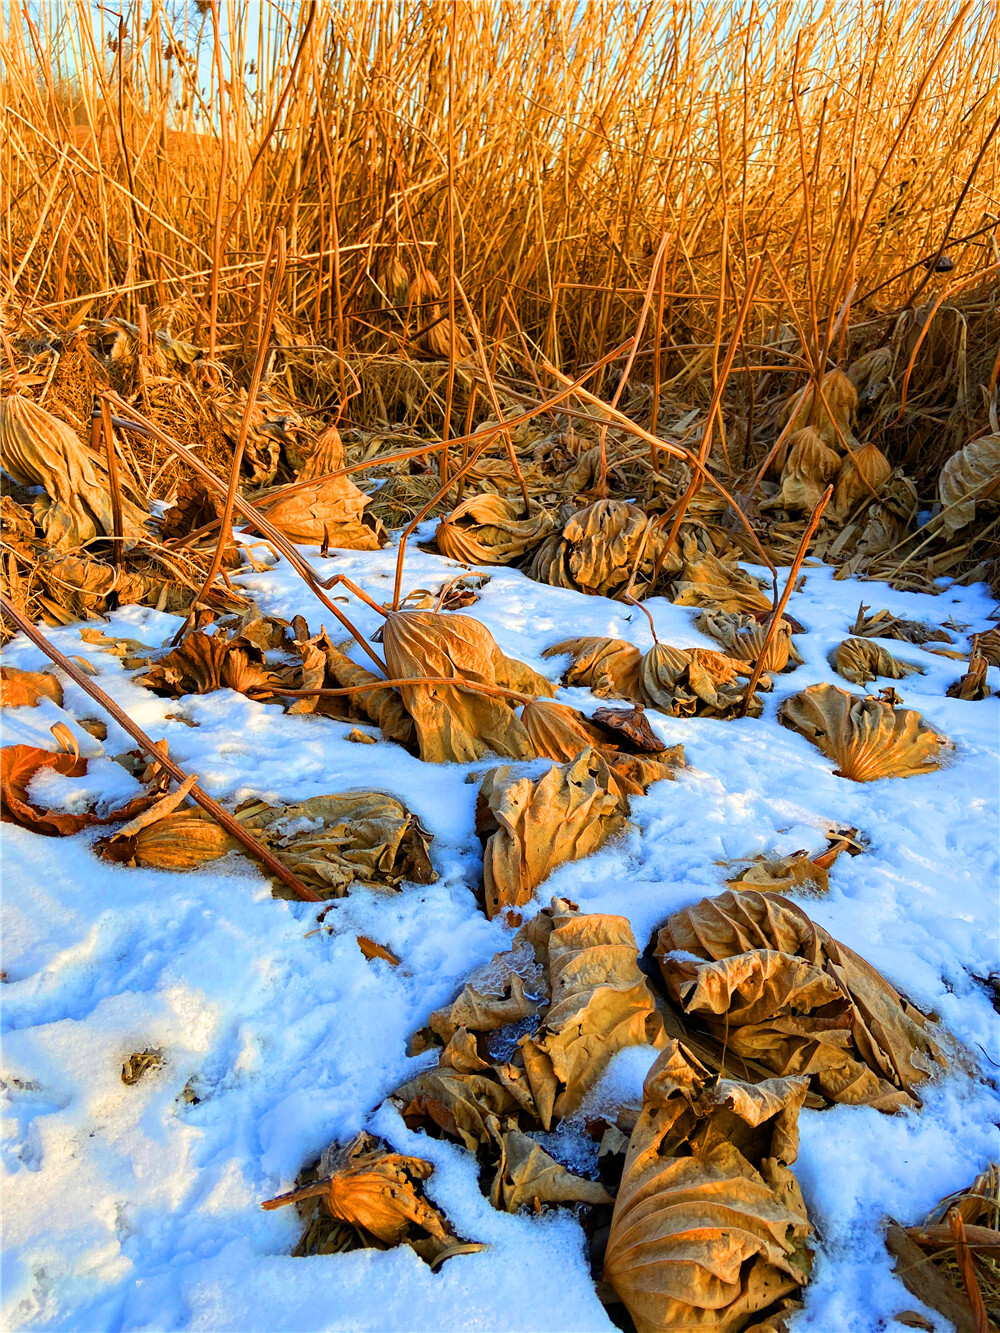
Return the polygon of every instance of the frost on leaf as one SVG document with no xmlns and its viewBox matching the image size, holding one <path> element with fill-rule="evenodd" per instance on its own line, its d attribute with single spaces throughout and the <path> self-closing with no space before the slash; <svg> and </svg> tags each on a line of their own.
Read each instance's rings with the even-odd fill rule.
<svg viewBox="0 0 1000 1333">
<path fill-rule="evenodd" d="M 536 1141 L 513 1125 L 502 1137 L 500 1147 L 500 1161 L 490 1194 L 490 1200 L 494 1207 L 513 1213 L 526 1206 L 536 1210 L 541 1203 L 566 1203 L 611 1204 L 614 1198 L 600 1183 L 572 1173 L 559 1163 Z"/>
<path fill-rule="evenodd" d="M 483 779 L 477 809 L 477 830 L 488 837 L 484 855 L 484 893 L 486 914 L 491 920 L 497 913 L 525 905 L 556 866 L 589 855 L 624 827 L 630 808 L 604 758 L 590 746 L 567 764 L 554 764 L 539 780 L 519 776 L 509 765 L 491 770 Z"/>
<path fill-rule="evenodd" d="M 890 652 L 871 639 L 857 637 L 844 640 L 837 649 L 835 663 L 837 673 L 853 684 L 863 686 L 869 681 L 881 677 L 893 679 L 902 679 L 911 674 L 920 672 L 921 668 L 895 658 Z"/>
<path fill-rule="evenodd" d="M 452 559 L 475 565 L 509 565 L 521 559 L 541 543 L 552 530 L 554 520 L 543 511 L 537 511 L 524 518 L 521 503 L 496 495 L 480 494 L 468 498 L 440 521 L 436 534 L 437 545 L 442 554 Z"/>
<path fill-rule="evenodd" d="M 808 1087 L 805 1078 L 778 1078 L 752 1085 L 725 1078 L 717 1079 L 678 1041 L 668 1043 L 645 1079 L 642 1111 L 631 1135 L 605 1256 L 604 1275 L 630 1313 L 638 1333 L 660 1333 L 674 1329 L 703 1329 L 723 1333 L 777 1328 L 771 1320 L 797 1307 L 794 1298 L 808 1280 L 811 1266 L 810 1226 L 798 1184 L 790 1168 L 798 1153 L 798 1114 Z"/>
<path fill-rule="evenodd" d="M 949 743 L 924 723 L 918 712 L 898 707 L 878 698 L 855 695 L 829 684 L 817 684 L 786 699 L 779 708 L 778 716 L 782 724 L 801 733 L 837 764 L 835 775 L 859 782 L 874 781 L 882 778 L 914 776 L 933 771 L 940 767 L 941 752 Z"/>
<path fill-rule="evenodd" d="M 871 1106 L 887 1112 L 920 1105 L 914 1088 L 944 1061 L 927 1029 L 927 1018 L 904 1000 L 868 963 L 815 924 L 801 908 L 776 893 L 732 890 L 674 914 L 657 934 L 656 955 L 670 998 L 736 1056 L 756 1061 L 777 1075 L 808 1075 L 815 1091 L 830 1101 Z"/>
</svg>

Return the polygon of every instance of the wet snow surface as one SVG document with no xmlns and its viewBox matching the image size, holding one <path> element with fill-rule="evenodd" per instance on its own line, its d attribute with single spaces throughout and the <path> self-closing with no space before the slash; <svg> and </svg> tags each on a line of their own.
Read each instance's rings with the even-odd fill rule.
<svg viewBox="0 0 1000 1333">
<path fill-rule="evenodd" d="M 478 765 L 425 765 L 392 743 L 348 743 L 349 724 L 292 715 L 229 691 L 165 701 L 133 684 L 119 661 L 67 628 L 50 632 L 57 646 L 91 661 L 104 688 L 220 801 L 296 799 L 373 785 L 403 800 L 432 832 L 436 883 L 389 894 L 359 889 L 332 907 L 318 932 L 315 905 L 277 901 L 249 862 L 235 855 L 199 873 L 164 873 L 105 864 L 90 849 L 102 830 L 50 839 L 4 824 L 4 1327 L 79 1330 L 605 1330 L 613 1327 L 593 1289 L 580 1226 L 568 1210 L 531 1218 L 495 1212 L 478 1190 L 476 1161 L 457 1146 L 408 1131 L 384 1097 L 429 1059 L 406 1056 L 407 1037 L 511 936 L 475 906 L 482 854 L 472 827 Z M 967 1184 L 996 1152 L 997 1018 L 981 979 L 997 971 L 997 697 L 969 703 L 944 696 L 965 666 L 906 643 L 885 645 L 925 672 L 895 683 L 901 697 L 956 745 L 943 772 L 860 785 L 833 776 L 833 763 L 774 719 L 781 698 L 818 680 L 840 683 L 826 657 L 848 633 L 860 603 L 952 628 L 961 650 L 994 609 L 984 587 L 947 589 L 938 597 L 897 592 L 880 583 L 835 582 L 829 569 L 810 566 L 788 609 L 809 631 L 795 638 L 806 665 L 778 678 L 758 721 L 648 719 L 665 743 L 684 742 L 689 769 L 633 802 L 633 831 L 586 860 L 560 868 L 539 891 L 539 907 L 558 892 L 587 910 L 627 915 L 641 949 L 668 913 L 723 889 L 725 860 L 822 847 L 830 824 L 857 826 L 870 844 L 864 855 L 837 859 L 828 896 L 799 899 L 814 918 L 938 1018 L 954 1040 L 952 1072 L 928 1087 L 922 1111 L 891 1117 L 857 1107 L 802 1112 L 798 1175 L 819 1236 L 815 1275 L 794 1333 L 875 1330 L 915 1303 L 893 1276 L 879 1229 L 884 1214 L 915 1222 L 942 1194 Z M 304 1162 L 365 1126 L 436 1165 L 428 1188 L 460 1233 L 490 1247 L 431 1271 L 407 1248 L 293 1260 L 295 1210 L 262 1213 L 258 1202 L 287 1188 Z M 535 584 L 517 572 L 497 569 L 473 608 L 504 649 L 557 680 L 562 661 L 541 659 L 541 649 L 569 635 L 612 635 L 649 647 L 650 625 L 637 608 Z M 341 630 L 285 563 L 240 580 L 265 612 Z M 3 742 L 55 747 L 51 724 L 96 714 L 95 706 L 70 682 L 64 704 L 5 711 Z M 319 555 L 307 552 L 322 576 L 344 572 L 380 601 L 391 595 L 395 551 Z M 653 1051 L 623 1051 L 597 1092 L 611 1103 L 638 1098 Z M 176 630 L 178 619 L 135 606 L 115 615 L 106 631 L 158 645 Z M 695 610 L 648 600 L 659 639 L 680 646 L 715 646 L 694 628 Z M 410 546 L 403 588 L 437 588 L 459 570 Z M 128 1054 L 157 1048 L 164 1062 L 130 1087 L 119 1076 Z M 104 762 L 78 784 L 121 797 L 129 785 Z M 359 931 L 393 948 L 403 965 L 365 961 L 355 940 Z M 5 654 L 6 664 L 43 670 L 45 658 L 22 637 Z M 351 597 L 343 607 L 369 635 L 379 617 Z M 50 797 L 75 809 L 72 780 L 51 778 Z M 597 702 L 585 689 L 560 690 L 559 699 L 590 712 Z M 112 723 L 104 753 L 132 748 Z M 70 720 L 84 755 L 103 749 Z"/>
</svg>

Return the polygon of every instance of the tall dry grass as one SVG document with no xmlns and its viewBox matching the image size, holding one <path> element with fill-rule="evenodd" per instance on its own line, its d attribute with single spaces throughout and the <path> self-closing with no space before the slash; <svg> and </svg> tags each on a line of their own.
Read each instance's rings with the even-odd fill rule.
<svg viewBox="0 0 1000 1333">
<path fill-rule="evenodd" d="M 971 3 L 748 3 L 737 9 L 682 0 L 440 4 L 430 0 L 312 0 L 295 6 L 267 3 L 260 25 L 234 0 L 199 0 L 178 19 L 161 0 L 128 6 L 121 27 L 85 0 L 6 7 L 2 35 L 3 295 L 8 312 L 26 304 L 63 327 L 85 312 L 135 319 L 140 303 L 214 348 L 245 342 L 263 256 L 276 225 L 287 227 L 288 257 L 276 328 L 284 341 L 333 349 L 335 392 L 349 393 L 354 357 L 430 352 L 454 365 L 477 338 L 492 370 L 528 377 L 576 372 L 631 335 L 647 310 L 631 376 L 661 389 L 679 374 L 711 395 L 726 342 L 749 292 L 736 369 L 767 359 L 806 375 L 837 360 L 844 342 L 891 311 L 976 287 L 997 262 L 1000 18 L 996 6 Z M 933 271 L 942 252 L 955 267 Z"/>
</svg>

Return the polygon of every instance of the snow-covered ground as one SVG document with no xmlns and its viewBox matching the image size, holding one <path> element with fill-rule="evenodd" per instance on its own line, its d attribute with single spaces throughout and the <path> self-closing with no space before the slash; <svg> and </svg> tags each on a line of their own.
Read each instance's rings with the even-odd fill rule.
<svg viewBox="0 0 1000 1333">
<path fill-rule="evenodd" d="M 289 801 L 359 787 L 379 787 L 405 802 L 432 833 L 436 883 L 395 893 L 358 890 L 335 904 L 315 931 L 316 906 L 276 900 L 250 862 L 235 856 L 197 873 L 164 873 L 107 864 L 90 850 L 101 830 L 52 839 L 3 824 L 3 1292 L 5 1329 L 130 1330 L 604 1330 L 614 1328 L 593 1290 L 580 1225 L 567 1210 L 532 1218 L 495 1212 L 478 1189 L 476 1161 L 457 1146 L 410 1132 L 382 1099 L 428 1058 L 406 1056 L 407 1039 L 511 933 L 475 906 L 482 853 L 472 825 L 478 765 L 425 765 L 392 743 L 349 744 L 344 723 L 283 712 L 230 691 L 165 701 L 131 683 L 119 660 L 68 629 L 50 632 L 54 643 L 96 665 L 100 684 L 216 798 L 232 803 L 253 795 Z M 914 1222 L 942 1195 L 966 1184 L 996 1153 L 998 1020 L 980 979 L 997 970 L 998 697 L 967 703 L 944 695 L 965 665 L 902 642 L 884 645 L 925 672 L 895 683 L 901 697 L 956 745 L 943 771 L 861 785 L 833 776 L 833 763 L 775 719 L 781 698 L 818 680 L 842 684 L 826 657 L 848 633 L 860 602 L 937 624 L 954 621 L 955 648 L 964 649 L 994 609 L 985 587 L 949 589 L 937 597 L 897 592 L 880 583 L 836 582 L 828 568 L 811 567 L 788 609 L 809 631 L 795 639 L 806 665 L 776 679 L 761 719 L 723 722 L 647 716 L 665 742 L 684 742 L 689 769 L 633 801 L 633 831 L 586 860 L 560 868 L 539 893 L 539 906 L 559 892 L 588 910 L 627 915 L 641 948 L 668 913 L 724 888 L 724 861 L 764 852 L 821 851 L 831 824 L 858 826 L 869 845 L 864 855 L 837 859 L 828 895 L 803 902 L 815 919 L 872 963 L 953 1036 L 951 1072 L 927 1087 L 922 1111 L 891 1117 L 857 1107 L 803 1112 L 798 1176 L 819 1237 L 816 1270 L 794 1333 L 869 1333 L 917 1303 L 892 1276 L 879 1228 L 884 1214 Z M 293 1209 L 262 1213 L 258 1202 L 288 1187 L 305 1160 L 365 1126 L 436 1165 L 427 1189 L 464 1237 L 487 1243 L 485 1252 L 451 1259 L 435 1274 L 408 1248 L 291 1259 L 299 1226 Z M 562 662 L 541 659 L 542 649 L 567 635 L 606 634 L 649 647 L 650 625 L 638 609 L 536 584 L 515 572 L 496 568 L 471 613 L 487 625 L 503 649 L 556 679 Z M 263 611 L 339 629 L 288 565 L 241 578 Z M 57 720 L 96 715 L 93 703 L 69 682 L 63 712 L 51 702 L 3 713 L 3 741 L 57 748 L 48 728 Z M 322 575 L 345 572 L 381 602 L 391 593 L 395 550 L 309 556 Z M 695 612 L 655 598 L 646 602 L 661 642 L 717 647 L 694 628 Z M 180 623 L 168 615 L 130 606 L 104 629 L 158 646 Z M 403 588 L 438 588 L 456 566 L 411 545 Z M 608 1072 L 618 1096 L 638 1096 L 652 1050 L 624 1051 Z M 119 1075 L 129 1053 L 160 1049 L 165 1063 L 128 1087 Z M 44 655 L 20 638 L 5 651 L 6 664 L 43 670 Z M 355 940 L 359 931 L 394 949 L 402 965 L 364 959 Z M 110 791 L 111 767 L 98 763 L 80 785 Z M 346 609 L 369 634 L 378 616 L 351 597 Z M 587 690 L 564 689 L 558 697 L 589 712 L 597 702 Z M 105 754 L 133 746 L 111 723 Z M 70 720 L 85 755 L 103 748 Z"/>
</svg>

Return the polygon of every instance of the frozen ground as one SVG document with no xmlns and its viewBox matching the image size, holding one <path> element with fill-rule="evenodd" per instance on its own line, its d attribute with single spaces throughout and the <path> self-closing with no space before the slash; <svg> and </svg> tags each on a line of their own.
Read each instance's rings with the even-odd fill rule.
<svg viewBox="0 0 1000 1333">
<path fill-rule="evenodd" d="M 229 690 L 171 702 L 134 686 L 115 657 L 81 641 L 74 627 L 50 634 L 63 651 L 85 655 L 100 671 L 99 683 L 221 801 L 257 796 L 289 800 L 374 785 L 402 799 L 432 832 L 437 883 L 392 893 L 356 891 L 327 914 L 333 932 L 312 932 L 317 907 L 275 900 L 250 863 L 236 856 L 202 873 L 173 874 L 107 865 L 91 853 L 96 831 L 56 840 L 4 825 L 3 1327 L 84 1330 L 541 1330 L 545 1333 L 613 1328 L 592 1287 L 579 1225 L 567 1211 L 536 1218 L 496 1213 L 479 1192 L 475 1161 L 460 1148 L 410 1132 L 380 1100 L 418 1067 L 405 1053 L 407 1039 L 510 934 L 478 911 L 472 890 L 481 867 L 468 774 L 490 766 L 426 766 L 391 743 L 348 744 L 345 725 L 253 702 Z M 969 703 L 944 696 L 964 665 L 908 644 L 885 645 L 926 672 L 895 683 L 905 702 L 956 743 L 948 767 L 934 775 L 860 785 L 832 776 L 832 763 L 774 719 L 781 697 L 816 681 L 839 682 L 826 656 L 847 634 L 860 602 L 938 624 L 953 619 L 960 649 L 994 609 L 984 588 L 951 589 L 936 597 L 895 592 L 882 583 L 835 582 L 827 568 L 812 567 L 788 609 L 809 631 L 795 640 L 807 663 L 777 680 L 760 720 L 649 720 L 666 742 L 684 741 L 690 769 L 633 802 L 633 833 L 586 860 L 560 869 L 540 892 L 570 896 L 585 910 L 628 915 L 640 946 L 671 911 L 723 888 L 723 860 L 823 846 L 830 823 L 856 825 L 870 842 L 865 854 L 835 862 L 829 895 L 804 903 L 813 916 L 940 1021 L 954 1039 L 952 1072 L 928 1088 L 921 1112 L 893 1117 L 854 1107 L 804 1112 L 798 1174 L 818 1235 L 817 1268 L 794 1333 L 869 1333 L 917 1304 L 891 1275 L 879 1219 L 917 1220 L 941 1195 L 966 1184 L 997 1152 L 997 1019 L 980 979 L 997 970 L 998 698 Z M 257 1203 L 287 1187 L 304 1161 L 365 1125 L 436 1165 L 429 1187 L 461 1234 L 490 1246 L 431 1272 L 408 1248 L 294 1260 L 295 1210 L 262 1213 Z M 539 657 L 543 647 L 572 634 L 607 634 L 650 645 L 649 623 L 636 608 L 534 584 L 518 573 L 496 569 L 473 613 L 507 651 L 557 679 L 559 664 Z M 286 565 L 241 579 L 263 610 L 319 626 L 323 609 Z M 28 741 L 54 750 L 52 722 L 94 715 L 95 706 L 70 683 L 64 705 L 4 711 L 3 744 Z M 391 592 L 392 548 L 312 560 L 321 573 L 346 572 L 380 601 Z M 115 615 L 107 630 L 158 645 L 178 626 L 176 618 L 133 606 Z M 662 642 L 713 646 L 694 629 L 694 610 L 647 601 Z M 437 588 L 455 567 L 412 547 L 403 588 Z M 628 1051 L 610 1071 L 619 1095 L 637 1095 L 652 1051 Z M 119 1076 L 128 1053 L 157 1047 L 165 1063 L 130 1087 Z M 393 948 L 403 965 L 365 961 L 355 941 L 360 931 Z M 21 638 L 4 654 L 7 664 L 41 670 L 44 657 Z M 113 773 L 105 763 L 80 782 L 110 792 Z M 559 698 L 589 711 L 596 702 L 587 690 L 561 690 Z M 353 599 L 349 611 L 369 634 L 378 617 Z M 112 724 L 106 754 L 132 746 Z M 76 726 L 85 755 L 102 748 Z"/>
</svg>

